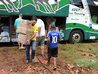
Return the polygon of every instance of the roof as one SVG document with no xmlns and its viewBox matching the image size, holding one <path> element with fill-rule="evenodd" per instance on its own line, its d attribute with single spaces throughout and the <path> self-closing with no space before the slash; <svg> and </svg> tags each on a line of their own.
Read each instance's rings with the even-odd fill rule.
<svg viewBox="0 0 98 74">
<path fill-rule="evenodd" d="M 44 2 L 45 5 L 43 5 L 39 2 L 34 3 L 36 2 L 32 2 L 32 0 L 26 0 L 22 1 L 22 5 L 23 6 L 19 7 L 19 3 L 18 0 L 15 1 L 17 2 L 11 2 L 13 3 L 15 8 L 12 8 L 10 4 L 9 3 L 7 8 L 6 5 L 2 4 L 2 6 L 0 3 L 0 15 L 9 15 L 7 16 L 15 15 L 19 15 L 21 13 L 24 15 L 30 16 L 34 15 L 39 16 L 58 16 L 62 17 L 60 16 L 65 17 L 66 16 L 67 18 L 69 11 L 69 6 L 70 0 L 58 0 L 58 3 L 55 2 L 55 0 L 52 0 L 53 2 L 54 3 L 50 2 L 52 4 L 49 5 Z M 38 6 L 39 7 L 36 6 L 37 4 Z"/>
</svg>

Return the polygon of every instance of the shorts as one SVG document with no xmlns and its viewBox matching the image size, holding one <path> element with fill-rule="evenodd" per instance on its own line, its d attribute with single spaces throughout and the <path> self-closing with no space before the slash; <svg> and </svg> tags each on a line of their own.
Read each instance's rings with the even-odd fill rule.
<svg viewBox="0 0 98 74">
<path fill-rule="evenodd" d="M 19 33 L 16 33 L 16 37 L 18 40 L 18 37 Z"/>
<path fill-rule="evenodd" d="M 53 49 L 48 48 L 48 57 L 51 58 L 51 56 L 54 57 L 58 57 L 58 47 L 54 48 L 51 48 Z"/>
<path fill-rule="evenodd" d="M 37 36 L 36 41 L 36 47 L 40 46 L 44 46 L 45 36 L 41 36 L 38 38 Z"/>
</svg>

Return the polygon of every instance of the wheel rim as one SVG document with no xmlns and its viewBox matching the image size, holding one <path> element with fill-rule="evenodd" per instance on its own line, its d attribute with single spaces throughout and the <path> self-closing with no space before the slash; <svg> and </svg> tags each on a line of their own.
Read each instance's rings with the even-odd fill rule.
<svg viewBox="0 0 98 74">
<path fill-rule="evenodd" d="M 80 41 L 80 34 L 78 33 L 74 33 L 76 34 L 73 34 L 72 40 L 76 43 Z"/>
</svg>

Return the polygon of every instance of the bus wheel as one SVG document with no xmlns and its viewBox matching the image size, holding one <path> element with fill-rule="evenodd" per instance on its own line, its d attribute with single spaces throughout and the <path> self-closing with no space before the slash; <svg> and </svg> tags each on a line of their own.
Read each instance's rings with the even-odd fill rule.
<svg viewBox="0 0 98 74">
<path fill-rule="evenodd" d="M 79 30 L 75 30 L 73 31 L 72 31 L 69 38 L 69 42 L 72 43 L 79 43 L 83 41 L 83 33 Z"/>
</svg>

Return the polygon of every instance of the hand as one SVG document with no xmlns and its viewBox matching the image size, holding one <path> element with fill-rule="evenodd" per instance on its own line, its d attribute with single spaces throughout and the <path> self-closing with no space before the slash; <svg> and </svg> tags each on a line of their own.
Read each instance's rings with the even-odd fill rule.
<svg viewBox="0 0 98 74">
<path fill-rule="evenodd" d="M 31 44 L 30 43 L 30 40 L 27 40 L 27 45 Z"/>
</svg>

